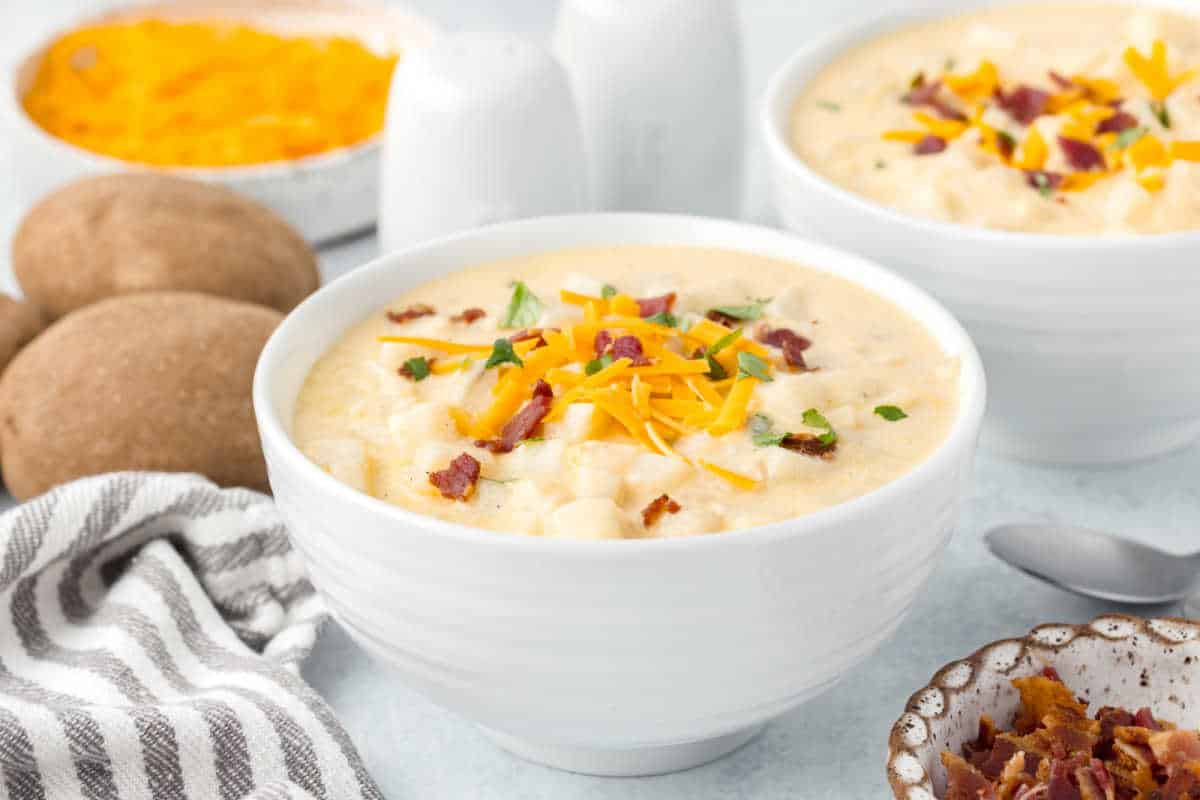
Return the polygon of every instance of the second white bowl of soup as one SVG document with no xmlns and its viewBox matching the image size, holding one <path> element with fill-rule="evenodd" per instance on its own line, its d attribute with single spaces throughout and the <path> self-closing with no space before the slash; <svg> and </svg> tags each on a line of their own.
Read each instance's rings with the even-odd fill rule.
<svg viewBox="0 0 1200 800">
<path fill-rule="evenodd" d="M 387 256 L 322 289 L 286 319 L 264 351 L 255 380 L 255 403 L 275 497 L 315 585 L 351 635 L 433 700 L 484 726 L 501 744 L 532 760 L 596 774 L 645 774 L 685 768 L 719 756 L 747 741 L 764 722 L 822 692 L 876 648 L 899 624 L 937 562 L 965 493 L 986 390 L 978 357 L 960 326 L 938 304 L 903 280 L 863 260 L 774 231 L 714 220 L 644 215 L 584 215 L 502 224 Z"/>
<path fill-rule="evenodd" d="M 944 300 L 972 331 L 993 381 L 984 442 L 1009 455 L 1049 461 L 1106 462 L 1151 456 L 1190 442 L 1200 433 L 1200 373 L 1183 367 L 1200 358 L 1200 273 L 1193 258 L 1200 244 L 1200 63 L 1200 20 L 1182 4 L 1050 4 L 933 2 L 857 24 L 805 47 L 777 73 L 767 93 L 762 124 L 773 164 L 776 205 L 787 228 L 821 236 L 894 266 Z"/>
</svg>

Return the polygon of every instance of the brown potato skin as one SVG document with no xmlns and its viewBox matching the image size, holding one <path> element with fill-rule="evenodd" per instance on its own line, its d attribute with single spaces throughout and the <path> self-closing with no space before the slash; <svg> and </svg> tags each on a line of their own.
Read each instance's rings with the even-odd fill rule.
<svg viewBox="0 0 1200 800">
<path fill-rule="evenodd" d="M 251 401 L 251 384 L 259 352 L 283 315 L 258 305 L 193 293 L 143 293 L 107 299 L 71 314 L 53 324 L 17 355 L 0 379 L 0 455 L 5 483 L 16 498 L 24 500 L 79 477 L 113 471 L 142 470 L 201 473 L 222 486 L 243 486 L 264 491 L 269 487 Z"/>
<path fill-rule="evenodd" d="M 87 178 L 61 188 L 43 199 L 23 220 L 13 242 L 13 268 L 23 292 L 53 320 L 110 296 L 148 291 L 194 291 L 253 302 L 287 312 L 319 286 L 316 257 L 302 238 L 274 212 L 223 187 L 154 173 L 128 173 Z"/>
<path fill-rule="evenodd" d="M 4 369 L 16 354 L 22 348 L 44 329 L 45 321 L 41 310 L 29 302 L 18 300 L 6 294 L 0 293 L 0 373 Z"/>
</svg>

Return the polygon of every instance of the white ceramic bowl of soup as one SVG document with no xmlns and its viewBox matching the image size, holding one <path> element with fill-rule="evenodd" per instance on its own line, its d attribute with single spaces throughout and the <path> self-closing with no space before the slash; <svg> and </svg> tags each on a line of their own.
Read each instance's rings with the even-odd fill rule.
<svg viewBox="0 0 1200 800">
<path fill-rule="evenodd" d="M 0 119 L 11 133 L 9 140 L 18 198 L 28 206 L 65 184 L 87 176 L 133 170 L 159 169 L 186 178 L 224 185 L 273 209 L 312 243 L 370 230 L 375 222 L 378 202 L 381 138 L 378 134 L 356 145 L 285 161 L 222 167 L 151 167 L 92 152 L 52 135 L 30 118 L 21 101 L 32 84 L 46 49 L 57 34 L 44 45 L 21 58 L 10 71 L 0 96 Z M 176 22 L 216 21 L 247 25 L 284 36 L 346 36 L 357 40 L 376 53 L 409 52 L 428 43 L 438 33 L 430 21 L 407 11 L 348 0 L 176 0 L 170 3 L 120 6 L 99 14 L 90 14 L 61 29 L 60 33 L 100 22 L 158 19 Z"/>
<path fill-rule="evenodd" d="M 347 632 L 410 686 L 487 730 L 501 745 L 527 758 L 574 771 L 613 775 L 648 774 L 682 769 L 717 757 L 748 741 L 765 722 L 819 694 L 876 649 L 899 625 L 937 563 L 964 500 L 985 400 L 984 373 L 971 341 L 953 317 L 922 291 L 869 261 L 780 232 L 724 221 L 689 217 L 611 214 L 552 217 L 491 226 L 384 256 L 323 288 L 289 315 L 265 348 L 255 376 L 254 401 L 273 491 L 313 582 Z M 601 244 L 704 245 L 783 259 L 837 275 L 896 304 L 928 329 L 945 354 L 960 360 L 959 411 L 946 438 L 927 460 L 876 491 L 807 516 L 757 528 L 676 539 L 585 541 L 483 531 L 415 513 L 349 488 L 309 460 L 292 441 L 289 425 L 309 369 L 350 329 L 404 291 L 457 269 L 506 257 Z"/>
<path fill-rule="evenodd" d="M 785 227 L 861 253 L 902 273 L 943 301 L 963 322 L 978 346 L 990 377 L 989 414 L 981 437 L 984 446 L 1007 455 L 1041 461 L 1087 463 L 1119 462 L 1153 456 L 1187 444 L 1200 435 L 1200 309 L 1200 273 L 1195 258 L 1200 249 L 1200 218 L 1196 230 L 1160 234 L 1060 235 L 989 229 L 918 217 L 879 204 L 832 183 L 798 157 L 790 144 L 790 126 L 795 102 L 817 73 L 846 51 L 910 24 L 1009 2 L 934 0 L 897 9 L 819 37 L 794 54 L 775 74 L 764 97 L 760 125 L 770 159 L 775 207 Z M 1191 3 L 1160 0 L 1159 7 L 1195 11 Z"/>
</svg>

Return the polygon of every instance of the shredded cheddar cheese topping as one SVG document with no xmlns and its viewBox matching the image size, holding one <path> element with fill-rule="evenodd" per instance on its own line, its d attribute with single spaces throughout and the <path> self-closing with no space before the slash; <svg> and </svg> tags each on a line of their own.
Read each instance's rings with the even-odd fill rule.
<svg viewBox="0 0 1200 800">
<path fill-rule="evenodd" d="M 1051 72 L 1056 89 L 1050 92 L 1025 85 L 1005 87 L 996 64 L 984 60 L 973 72 L 961 74 L 946 73 L 931 81 L 918 74 L 903 101 L 914 106 L 912 116 L 917 128 L 883 131 L 884 140 L 912 144 L 919 155 L 934 155 L 943 151 L 946 144 L 975 130 L 979 147 L 1010 168 L 1023 172 L 1030 186 L 1047 195 L 1085 190 L 1103 179 L 1128 169 L 1148 192 L 1157 192 L 1165 186 L 1165 170 L 1176 161 L 1200 162 L 1200 141 L 1165 141 L 1151 130 L 1155 126 L 1167 131 L 1171 125 L 1165 101 L 1175 90 L 1198 75 L 1193 68 L 1173 74 L 1168 68 L 1166 44 L 1155 40 L 1148 56 L 1131 46 L 1123 53 L 1124 64 L 1147 92 L 1150 114 L 1144 121 L 1123 108 L 1126 99 L 1114 81 L 1075 74 L 1068 78 Z M 983 121 L 993 107 L 1005 111 L 1026 130 L 1019 138 Z M 1048 142 L 1034 121 L 1044 115 L 1059 120 L 1057 142 Z M 1046 166 L 1058 147 L 1071 171 L 1049 172 Z"/>
<path fill-rule="evenodd" d="M 52 135 L 90 151 L 127 161 L 158 166 L 234 166 L 300 158 L 363 142 L 382 128 L 390 78 L 398 56 L 375 54 L 349 38 L 284 37 L 240 25 L 146 20 L 84 27 L 62 36 L 50 46 L 22 103 L 32 120 Z"/>
<path fill-rule="evenodd" d="M 587 438 L 602 439 L 617 431 L 651 452 L 678 459 L 706 470 L 740 489 L 756 489 L 757 480 L 707 462 L 694 464 L 671 447 L 679 437 L 704 431 L 716 437 L 745 429 L 755 388 L 764 380 L 771 380 L 777 365 L 787 368 L 782 356 L 744 335 L 742 331 L 704 317 L 685 329 L 657 323 L 639 316 L 639 303 L 632 297 L 618 293 L 608 297 L 593 297 L 562 290 L 561 301 L 580 308 L 580 320 L 561 329 L 533 329 L 510 346 L 515 357 L 500 366 L 490 405 L 473 415 L 462 408 L 454 408 L 453 419 L 457 430 L 479 441 L 494 437 L 529 399 L 535 385 L 543 380 L 553 388 L 554 398 L 544 422 L 559 420 L 573 404 L 591 404 L 593 411 Z M 510 339 L 489 346 L 410 336 L 384 335 L 378 341 L 405 344 L 456 357 L 448 361 L 433 359 L 432 373 L 443 374 L 465 368 L 469 359 L 482 358 Z M 636 337 L 642 353 L 638 359 L 626 356 L 613 344 L 604 354 L 597 354 L 597 336 L 603 332 L 614 343 L 622 337 Z"/>
</svg>

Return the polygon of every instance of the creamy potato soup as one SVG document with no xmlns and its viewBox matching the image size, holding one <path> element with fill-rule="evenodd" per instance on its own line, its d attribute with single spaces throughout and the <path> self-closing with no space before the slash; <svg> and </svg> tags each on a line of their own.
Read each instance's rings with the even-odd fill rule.
<svg viewBox="0 0 1200 800">
<path fill-rule="evenodd" d="M 553 252 L 487 264 L 417 287 L 355 327 L 314 366 L 299 396 L 293 438 L 313 462 L 358 490 L 419 513 L 482 528 L 562 538 L 605 539 L 683 536 L 743 528 L 795 517 L 860 496 L 906 473 L 939 447 L 956 417 L 959 366 L 918 322 L 887 301 L 846 281 L 790 263 L 721 250 L 678 247 L 618 247 Z"/>
<path fill-rule="evenodd" d="M 794 151 L 816 171 L 843 187 L 880 203 L 918 216 L 1005 230 L 1060 234 L 1162 233 L 1200 228 L 1200 33 L 1200 18 L 1139 5 L 1039 4 L 996 7 L 907 27 L 848 51 L 821 71 L 802 93 L 794 109 L 790 137 Z"/>
</svg>

